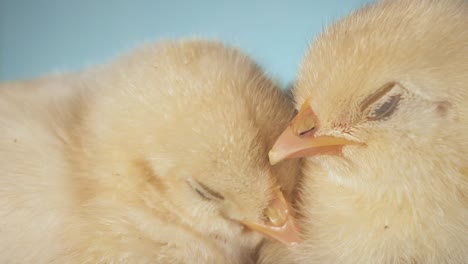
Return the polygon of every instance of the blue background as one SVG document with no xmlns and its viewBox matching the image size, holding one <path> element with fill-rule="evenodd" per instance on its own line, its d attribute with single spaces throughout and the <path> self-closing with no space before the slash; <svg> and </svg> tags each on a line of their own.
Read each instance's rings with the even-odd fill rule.
<svg viewBox="0 0 468 264">
<path fill-rule="evenodd" d="M 43 74 L 60 71 L 77 70 L 90 65 L 107 61 L 117 55 L 145 42 L 178 37 L 206 37 L 219 39 L 238 46 L 256 59 L 269 74 L 284 85 L 293 80 L 299 63 L 309 43 L 324 27 L 340 17 L 370 1 L 368 0 L 294 1 L 264 0 L 254 1 L 241 0 L 235 1 L 208 0 L 204 1 L 173 0 L 160 1 L 141 0 L 137 1 L 109 0 L 0 0 L 0 81 L 30 78 Z"/>
</svg>

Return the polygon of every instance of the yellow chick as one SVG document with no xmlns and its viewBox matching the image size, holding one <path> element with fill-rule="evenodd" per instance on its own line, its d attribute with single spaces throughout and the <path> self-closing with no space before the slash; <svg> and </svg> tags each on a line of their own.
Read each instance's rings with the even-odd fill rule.
<svg viewBox="0 0 468 264">
<path fill-rule="evenodd" d="M 277 141 L 269 154 L 272 164 L 287 158 L 305 157 L 304 178 L 300 188 L 301 229 L 304 233 L 304 242 L 291 250 L 288 256 L 278 260 L 287 253 L 276 244 L 263 251 L 260 262 L 267 263 L 468 263 L 468 2 L 453 0 L 436 1 L 428 0 L 396 0 L 378 2 L 356 12 L 333 25 L 320 35 L 310 48 L 300 69 L 294 93 L 299 112 Z"/>
<path fill-rule="evenodd" d="M 0 169 L 0 263 L 252 263 L 256 255 L 256 250 L 265 235 L 289 245 L 300 241 L 290 208 L 280 188 L 287 194 L 293 189 L 294 180 L 282 186 L 278 183 L 298 174 L 297 162 L 270 167 L 267 153 L 294 113 L 293 104 L 252 60 L 238 50 L 215 42 L 194 40 L 162 43 L 141 48 L 107 65 L 92 68 L 79 73 L 55 76 L 34 81 L 3 84 L 0 88 Z"/>
</svg>

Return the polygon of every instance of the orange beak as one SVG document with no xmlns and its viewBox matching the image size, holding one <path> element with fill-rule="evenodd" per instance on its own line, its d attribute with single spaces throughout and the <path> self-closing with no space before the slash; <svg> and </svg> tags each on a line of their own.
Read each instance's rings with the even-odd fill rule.
<svg viewBox="0 0 468 264">
<path fill-rule="evenodd" d="M 348 145 L 361 145 L 361 143 L 342 138 L 331 136 L 315 136 L 314 131 L 318 125 L 317 119 L 310 106 L 309 102 L 306 101 L 297 115 L 291 122 L 284 132 L 279 137 L 269 153 L 270 163 L 273 165 L 285 159 L 297 158 L 301 157 L 326 154 L 340 155 L 343 146 Z"/>
<path fill-rule="evenodd" d="M 294 245 L 301 242 L 302 240 L 299 232 L 292 217 L 290 208 L 281 191 L 277 188 L 274 194 L 274 198 L 264 212 L 265 219 L 261 222 L 241 221 L 244 225 L 269 237 L 277 240 L 289 246 Z"/>
</svg>

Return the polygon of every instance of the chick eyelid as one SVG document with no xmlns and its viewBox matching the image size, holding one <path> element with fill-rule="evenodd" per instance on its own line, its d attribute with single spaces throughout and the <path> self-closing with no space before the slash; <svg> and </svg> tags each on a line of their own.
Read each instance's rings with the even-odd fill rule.
<svg viewBox="0 0 468 264">
<path fill-rule="evenodd" d="M 367 112 L 368 114 L 367 119 L 371 121 L 381 120 L 382 119 L 388 117 L 394 113 L 397 108 L 399 102 L 401 98 L 401 94 L 396 94 L 391 96 L 384 102 L 379 105 L 373 107 L 373 105 L 389 93 L 396 84 L 395 82 L 391 82 L 386 84 L 379 89 L 373 94 L 364 100 L 361 106 L 361 113 L 371 106 L 374 108 Z"/>
<path fill-rule="evenodd" d="M 385 102 L 376 109 L 372 111 L 368 117 L 369 120 L 373 121 L 382 119 L 388 117 L 393 114 L 400 100 L 401 96 L 399 95 L 395 95 L 390 97 L 390 99 Z"/>
<path fill-rule="evenodd" d="M 361 104 L 360 110 L 363 112 L 371 105 L 376 102 L 385 95 L 392 90 L 392 89 L 396 84 L 396 82 L 390 82 L 388 83 L 387 83 L 380 88 L 373 94 L 365 99 Z"/>
<path fill-rule="evenodd" d="M 223 200 L 226 199 L 222 195 L 206 186 L 206 185 L 196 180 L 192 179 L 187 181 L 190 186 L 203 198 L 207 200 L 211 200 L 215 199 L 219 200 Z"/>
<path fill-rule="evenodd" d="M 203 198 L 207 200 L 212 200 L 212 199 L 205 195 L 203 192 L 196 188 L 193 189 Z"/>
</svg>

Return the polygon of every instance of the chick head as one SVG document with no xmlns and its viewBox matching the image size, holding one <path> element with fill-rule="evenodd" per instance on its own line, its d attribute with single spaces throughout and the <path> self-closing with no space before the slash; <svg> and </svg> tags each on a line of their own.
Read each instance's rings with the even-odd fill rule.
<svg viewBox="0 0 468 264">
<path fill-rule="evenodd" d="M 385 1 L 368 7 L 334 24 L 321 35 L 310 48 L 300 69 L 294 92 L 299 112 L 269 153 L 272 164 L 286 158 L 306 157 L 322 164 L 339 183 L 371 190 L 403 190 L 409 186 L 423 185 L 436 179 L 461 178 L 462 169 L 467 163 L 468 142 L 466 137 L 468 105 L 467 73 L 468 65 L 468 30 L 467 3 L 463 1 L 404 1 Z"/>
<path fill-rule="evenodd" d="M 294 165 L 290 163 L 291 170 L 277 169 L 271 167 L 268 161 L 268 151 L 293 114 L 293 108 L 284 94 L 266 77 L 255 63 L 236 49 L 226 47 L 219 43 L 202 41 L 182 41 L 148 47 L 119 62 L 125 64 L 125 72 L 112 75 L 123 79 L 116 82 L 126 84 L 120 93 L 121 99 L 110 99 L 108 104 L 116 104 L 109 116 L 114 131 L 119 135 L 122 127 L 132 127 L 132 138 L 126 133 L 122 133 L 120 138 L 114 140 L 130 152 L 134 153 L 140 164 L 144 164 L 158 195 L 164 197 L 165 203 L 183 223 L 200 232 L 220 241 L 238 242 L 243 245 L 251 245 L 259 242 L 263 236 L 252 229 L 288 244 L 297 242 L 299 238 L 292 217 L 290 208 L 276 179 L 285 175 L 274 175 L 274 171 L 294 175 Z M 132 75 L 131 82 L 126 80 Z"/>
</svg>

